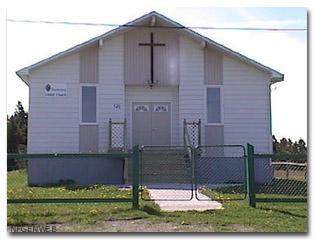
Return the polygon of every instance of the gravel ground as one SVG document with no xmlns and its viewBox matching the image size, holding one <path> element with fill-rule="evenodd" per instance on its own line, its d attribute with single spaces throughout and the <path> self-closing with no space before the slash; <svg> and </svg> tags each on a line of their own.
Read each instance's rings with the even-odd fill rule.
<svg viewBox="0 0 315 240">
<path fill-rule="evenodd" d="M 56 225 L 58 232 L 214 232 L 218 231 L 229 232 L 251 232 L 255 230 L 252 227 L 239 225 L 235 224 L 231 225 L 220 226 L 216 226 L 208 224 L 201 224 L 183 225 L 175 223 L 167 222 L 153 223 L 150 221 L 143 219 L 133 219 L 127 220 L 111 219 L 103 222 L 99 224 L 93 225 L 73 225 L 61 224 Z"/>
</svg>

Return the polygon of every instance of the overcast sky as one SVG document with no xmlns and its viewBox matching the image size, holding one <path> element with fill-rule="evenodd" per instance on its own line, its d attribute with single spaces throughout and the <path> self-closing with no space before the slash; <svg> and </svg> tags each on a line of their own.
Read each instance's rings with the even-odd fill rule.
<svg viewBox="0 0 315 240">
<path fill-rule="evenodd" d="M 205 36 L 247 56 L 284 74 L 286 81 L 274 85 L 272 95 L 272 110 L 273 132 L 277 138 L 289 137 L 293 140 L 307 139 L 307 32 L 270 32 L 223 30 L 204 30 L 198 32 Z M 307 8 L 171 8 L 155 8 L 144 6 L 139 6 L 131 11 L 127 8 L 98 7 L 94 5 L 78 4 L 74 1 L 64 1 L 66 6 L 52 9 L 48 6 L 41 5 L 39 12 L 35 6 L 29 9 L 13 7 L 7 9 L 7 19 L 14 19 L 83 22 L 104 23 L 123 24 L 147 13 L 154 10 L 186 26 L 235 27 L 291 28 L 307 28 Z M 104 33 L 112 29 L 108 27 L 57 25 L 7 22 L 7 114 L 12 114 L 19 99 L 28 110 L 28 87 L 14 74 L 17 70 Z M 76 7 L 69 11 L 71 4 Z"/>
</svg>

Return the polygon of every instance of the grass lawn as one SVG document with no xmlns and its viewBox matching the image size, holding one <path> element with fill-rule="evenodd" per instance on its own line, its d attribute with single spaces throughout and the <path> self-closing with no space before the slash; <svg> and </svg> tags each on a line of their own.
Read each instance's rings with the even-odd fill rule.
<svg viewBox="0 0 315 240">
<path fill-rule="evenodd" d="M 247 200 L 229 201 L 223 202 L 225 210 L 212 210 L 201 212 L 192 211 L 190 212 L 161 212 L 158 206 L 153 202 L 140 201 L 140 210 L 131 210 L 131 203 L 62 204 L 9 204 L 7 210 L 7 221 L 8 225 L 46 224 L 56 224 L 63 231 L 157 231 L 156 225 L 161 231 L 201 231 L 224 232 L 239 231 L 262 232 L 307 232 L 307 203 L 259 203 L 256 208 L 250 208 Z M 131 193 L 130 190 L 121 190 L 114 187 L 104 186 L 97 186 L 85 188 L 78 188 L 70 185 L 66 185 L 57 187 L 28 187 L 26 184 L 26 174 L 23 172 L 8 172 L 8 198 L 65 197 L 130 197 Z M 232 193 L 219 193 L 224 198 L 230 197 Z"/>
</svg>

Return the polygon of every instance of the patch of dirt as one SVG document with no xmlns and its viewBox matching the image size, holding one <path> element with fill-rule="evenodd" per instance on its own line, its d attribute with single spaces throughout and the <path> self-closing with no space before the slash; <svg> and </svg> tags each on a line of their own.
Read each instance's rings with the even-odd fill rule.
<svg viewBox="0 0 315 240">
<path fill-rule="evenodd" d="M 237 224 L 230 224 L 228 225 L 224 225 L 216 227 L 221 231 L 219 232 L 255 232 L 255 228 L 247 225 L 248 226 Z"/>
<path fill-rule="evenodd" d="M 144 219 L 135 218 L 123 219 L 110 218 L 105 220 L 101 223 L 93 225 L 71 224 L 48 224 L 50 227 L 55 225 L 57 232 L 218 232 L 216 231 L 225 232 L 255 232 L 253 227 L 236 224 L 224 225 L 219 226 L 208 224 L 195 224 L 183 225 L 171 222 L 166 222 L 154 223 L 148 220 Z M 11 228 L 9 225 L 7 231 L 11 233 Z"/>
<path fill-rule="evenodd" d="M 144 219 L 131 220 L 127 220 L 119 220 L 115 221 L 111 220 L 104 221 L 104 222 L 95 226 L 84 229 L 84 231 L 89 232 L 183 232 L 187 231 L 192 232 L 197 230 L 194 225 L 180 225 L 175 223 L 165 222 L 157 223 L 153 223 L 149 221 Z M 213 231 L 211 226 L 207 225 L 207 228 L 203 228 L 204 231 Z"/>
<path fill-rule="evenodd" d="M 151 221 L 144 219 L 109 219 L 99 224 L 93 225 L 62 225 L 64 224 L 57 225 L 57 231 L 60 232 L 213 232 L 217 231 L 230 232 L 252 232 L 255 230 L 252 227 L 235 224 L 222 226 L 218 226 L 207 224 L 199 224 L 183 225 L 175 223 L 169 222 L 152 223 Z"/>
<path fill-rule="evenodd" d="M 231 224 L 233 225 L 228 225 L 234 230 L 232 231 L 239 232 L 255 232 L 255 228 L 247 225 L 247 226 L 242 225 L 238 224 Z"/>
</svg>

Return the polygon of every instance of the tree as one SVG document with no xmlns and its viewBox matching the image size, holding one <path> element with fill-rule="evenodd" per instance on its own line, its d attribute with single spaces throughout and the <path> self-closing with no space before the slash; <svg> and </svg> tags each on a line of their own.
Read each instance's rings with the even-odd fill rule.
<svg viewBox="0 0 315 240">
<path fill-rule="evenodd" d="M 16 106 L 17 107 L 14 114 L 14 118 L 16 119 L 16 123 L 18 127 L 18 128 L 21 132 L 21 144 L 26 146 L 27 144 L 27 138 L 28 114 L 29 113 L 25 112 L 24 107 L 23 107 L 21 102 L 19 100 L 18 103 Z"/>
<path fill-rule="evenodd" d="M 273 152 L 277 152 L 278 150 L 278 145 L 279 143 L 274 135 L 272 136 L 273 142 Z"/>
<path fill-rule="evenodd" d="M 291 139 L 290 138 L 286 139 L 287 138 L 282 138 L 279 143 L 275 136 L 271 136 L 273 137 L 273 151 L 274 153 L 285 154 L 306 154 L 307 152 L 307 147 L 305 141 L 302 139 L 293 143 Z"/>
<path fill-rule="evenodd" d="M 23 105 L 19 100 L 13 115 L 9 117 L 7 115 L 7 151 L 10 152 L 21 152 L 26 150 L 27 142 L 27 128 L 28 114 L 24 109 Z"/>
<path fill-rule="evenodd" d="M 24 109 L 23 105 L 19 100 L 17 106 L 16 104 L 16 109 L 13 115 L 9 117 L 7 115 L 7 152 L 10 153 L 15 153 L 26 152 L 27 146 L 27 128 L 28 114 Z M 10 171 L 15 169 L 19 169 L 20 166 L 23 161 L 13 160 L 9 160 L 7 166 L 7 170 Z"/>
</svg>

